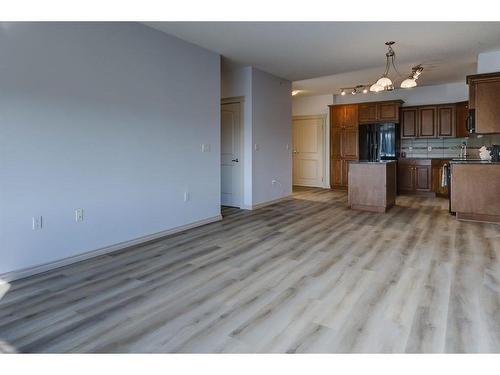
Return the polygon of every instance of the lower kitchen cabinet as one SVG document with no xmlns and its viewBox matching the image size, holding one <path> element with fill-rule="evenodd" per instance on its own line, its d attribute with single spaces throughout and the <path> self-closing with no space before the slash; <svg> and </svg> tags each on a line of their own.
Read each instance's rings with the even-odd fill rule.
<svg viewBox="0 0 500 375">
<path fill-rule="evenodd" d="M 449 190 L 447 186 L 442 186 L 443 166 L 447 163 L 449 163 L 449 160 L 443 159 L 432 159 L 432 173 L 431 171 L 432 179 L 432 191 L 438 196 L 444 197 L 448 197 Z"/>
<path fill-rule="evenodd" d="M 418 192 L 431 192 L 431 165 L 419 165 L 418 162 L 415 166 L 415 190 Z"/>
<path fill-rule="evenodd" d="M 416 159 L 400 159 L 398 162 L 398 192 L 411 194 L 420 193 L 430 193 L 432 189 L 432 168 L 430 159 L 424 159 L 420 160 Z"/>
<path fill-rule="evenodd" d="M 347 189 L 348 183 L 349 163 L 351 160 L 341 159 L 332 159 L 331 164 L 332 171 L 331 176 L 331 182 L 332 188 L 337 189 Z M 357 159 L 352 159 L 353 161 Z"/>
</svg>

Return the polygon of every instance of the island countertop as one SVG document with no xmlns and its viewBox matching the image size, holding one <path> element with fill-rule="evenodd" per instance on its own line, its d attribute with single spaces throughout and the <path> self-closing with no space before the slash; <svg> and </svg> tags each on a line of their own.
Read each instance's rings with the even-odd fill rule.
<svg viewBox="0 0 500 375">
<path fill-rule="evenodd" d="M 350 161 L 349 164 L 384 164 L 395 163 L 398 161 L 396 160 L 390 160 L 372 161 L 364 161 L 360 160 L 362 161 Z"/>
</svg>

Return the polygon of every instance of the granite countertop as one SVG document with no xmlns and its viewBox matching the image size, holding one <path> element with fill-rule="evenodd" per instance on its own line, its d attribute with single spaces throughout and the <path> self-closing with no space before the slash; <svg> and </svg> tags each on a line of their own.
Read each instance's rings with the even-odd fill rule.
<svg viewBox="0 0 500 375">
<path fill-rule="evenodd" d="M 394 163 L 398 160 L 382 160 L 380 161 L 350 161 L 350 163 L 359 164 L 385 164 Z"/>
<path fill-rule="evenodd" d="M 439 160 L 451 160 L 454 158 L 452 157 L 401 157 L 397 159 L 400 160 L 434 160 L 432 159 Z"/>
<path fill-rule="evenodd" d="M 500 162 L 495 162 L 483 160 L 478 160 L 476 159 L 472 160 L 467 160 L 453 159 L 449 162 L 452 164 L 483 164 L 500 165 Z"/>
</svg>

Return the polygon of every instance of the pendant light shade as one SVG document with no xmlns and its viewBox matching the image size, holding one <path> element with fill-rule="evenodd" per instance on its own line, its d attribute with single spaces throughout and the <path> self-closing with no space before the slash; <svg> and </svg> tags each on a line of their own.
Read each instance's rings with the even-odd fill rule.
<svg viewBox="0 0 500 375">
<path fill-rule="evenodd" d="M 412 88 L 417 86 L 416 80 L 412 78 L 406 78 L 401 84 L 401 88 Z"/>
<path fill-rule="evenodd" d="M 392 85 L 393 84 L 391 80 L 387 77 L 386 76 L 382 76 L 376 83 L 376 84 L 385 88 Z"/>
<path fill-rule="evenodd" d="M 370 90 L 372 92 L 377 92 L 384 91 L 384 87 L 378 84 L 379 83 L 374 83 L 376 84 L 371 85 Z"/>
</svg>

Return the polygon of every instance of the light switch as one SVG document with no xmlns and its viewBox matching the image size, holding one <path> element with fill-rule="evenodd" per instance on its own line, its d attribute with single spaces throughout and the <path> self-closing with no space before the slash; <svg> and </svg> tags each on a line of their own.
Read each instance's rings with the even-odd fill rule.
<svg viewBox="0 0 500 375">
<path fill-rule="evenodd" d="M 32 218 L 32 229 L 35 230 L 41 230 L 42 228 L 42 216 L 36 216 Z"/>
<path fill-rule="evenodd" d="M 210 144 L 202 144 L 201 151 L 204 152 L 210 152 Z"/>
<path fill-rule="evenodd" d="M 75 220 L 76 222 L 80 222 L 83 221 L 83 209 L 80 208 L 75 210 Z"/>
</svg>

